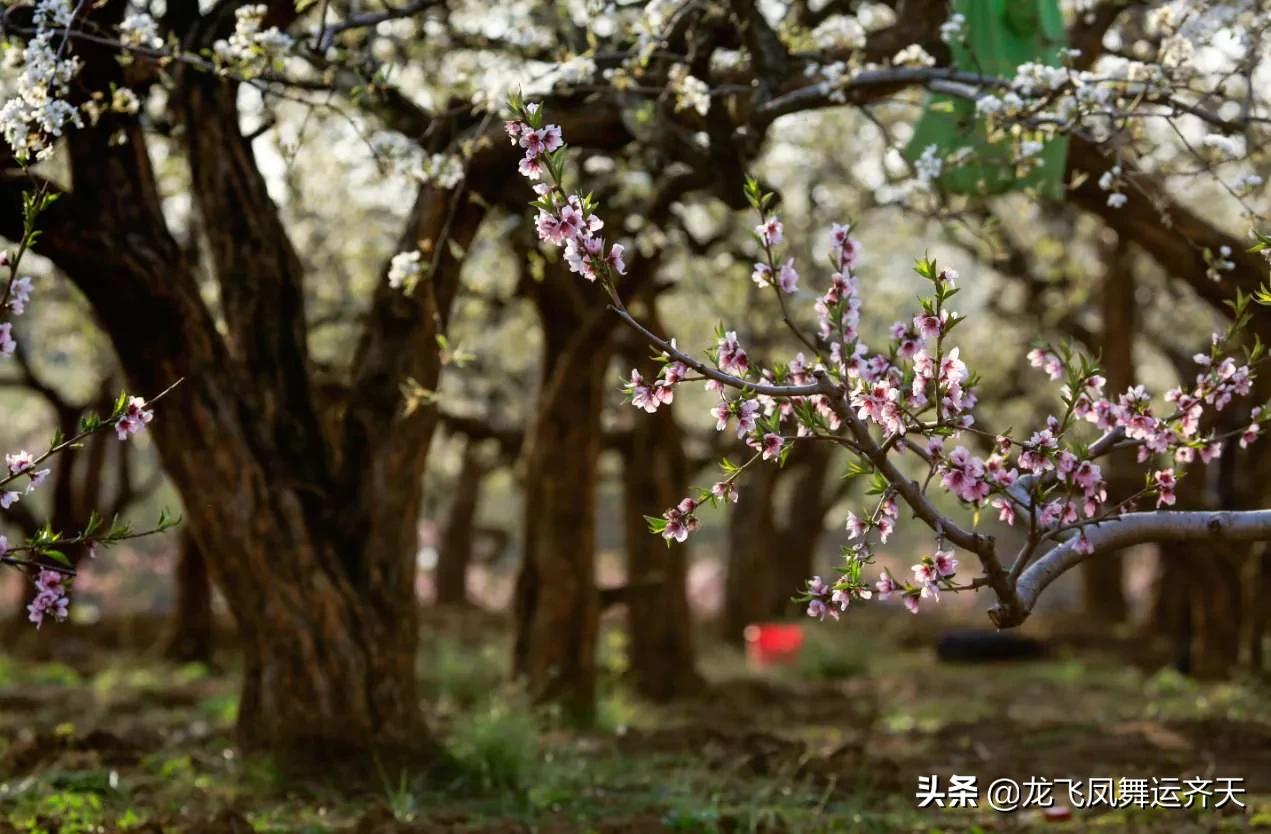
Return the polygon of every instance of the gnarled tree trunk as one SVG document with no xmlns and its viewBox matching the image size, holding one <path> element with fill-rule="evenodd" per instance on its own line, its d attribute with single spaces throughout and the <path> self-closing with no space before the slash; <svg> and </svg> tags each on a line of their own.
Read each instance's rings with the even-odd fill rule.
<svg viewBox="0 0 1271 834">
<path fill-rule="evenodd" d="M 170 477 L 182 496 L 187 524 L 206 554 L 209 570 L 237 621 L 244 655 L 244 681 L 238 721 L 242 744 L 305 764 L 360 763 L 431 751 L 434 745 L 420 713 L 414 672 L 417 626 L 413 580 L 423 471 L 436 418 L 433 408 L 405 409 L 406 383 L 435 391 L 440 370 L 437 340 L 455 292 L 462 257 L 514 156 L 504 143 L 484 143 L 472 161 L 470 178 L 454 192 L 422 186 L 399 247 L 420 247 L 431 255 L 431 270 L 412 296 L 379 284 L 356 356 L 337 443 L 322 428 L 309 371 L 302 268 L 239 126 L 235 83 L 203 72 L 178 72 L 171 98 L 191 169 L 196 206 L 220 292 L 221 328 L 203 298 L 196 272 L 167 228 L 141 125 L 135 116 L 113 113 L 68 135 L 71 189 L 42 216 L 40 248 L 76 283 L 109 334 L 133 392 L 150 396 L 181 380 L 150 428 Z M 201 20 L 193 3 L 174 7 L 173 17 L 197 21 L 186 45 L 204 46 L 233 27 L 233 4 L 221 4 Z M 20 194 L 31 187 L 30 175 L 8 173 L 0 190 L 0 231 L 14 239 L 20 228 Z M 84 43 L 82 76 L 104 87 L 125 83 L 113 51 Z M 93 22 L 108 28 L 120 21 L 124 3 L 110 0 L 92 8 Z"/>
</svg>

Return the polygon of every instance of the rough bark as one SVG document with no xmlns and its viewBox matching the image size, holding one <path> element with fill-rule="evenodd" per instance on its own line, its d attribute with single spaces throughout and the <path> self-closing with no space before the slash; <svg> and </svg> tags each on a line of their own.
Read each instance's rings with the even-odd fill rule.
<svg viewBox="0 0 1271 834">
<path fill-rule="evenodd" d="M 1169 642 L 1171 663 L 1182 674 L 1191 674 L 1192 626 L 1189 593 L 1188 544 L 1164 542 L 1158 546 L 1158 565 L 1152 593 L 1152 605 L 1144 631 L 1147 638 L 1163 638 Z"/>
<path fill-rule="evenodd" d="M 679 502 L 689 492 L 689 463 L 684 450 L 682 430 L 675 420 L 673 406 L 664 406 L 652 415 L 638 414 L 628 441 L 623 446 L 623 508 L 627 561 L 628 598 L 629 674 L 638 692 L 652 700 L 669 700 L 699 691 L 702 681 L 696 669 L 691 614 L 687 596 L 687 569 L 690 552 L 687 543 L 670 545 L 648 531 L 645 515 L 655 515 Z M 660 369 L 646 358 L 647 352 L 637 347 L 627 357 L 646 379 L 653 379 Z"/>
<path fill-rule="evenodd" d="M 1271 546 L 1263 542 L 1261 552 L 1246 574 L 1244 584 L 1246 591 L 1245 605 L 1251 612 L 1248 639 L 1250 648 L 1249 655 L 1250 668 L 1256 672 L 1265 672 L 1267 668 L 1263 643 L 1271 629 L 1271 609 L 1261 601 L 1261 591 L 1271 583 Z"/>
<path fill-rule="evenodd" d="M 1198 547 L 1194 545 L 1185 555 L 1189 590 L 1188 622 L 1190 627 L 1189 673 L 1197 677 L 1219 679 L 1228 677 L 1239 663 L 1244 634 L 1242 626 L 1243 590 L 1240 579 L 1245 558 L 1247 546 L 1212 545 Z"/>
</svg>

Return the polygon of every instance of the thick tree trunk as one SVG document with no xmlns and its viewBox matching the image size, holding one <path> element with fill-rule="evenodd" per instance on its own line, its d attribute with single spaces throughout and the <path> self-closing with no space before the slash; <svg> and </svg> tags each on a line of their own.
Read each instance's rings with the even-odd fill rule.
<svg viewBox="0 0 1271 834">
<path fill-rule="evenodd" d="M 590 290 L 556 264 L 534 294 L 543 332 L 543 376 L 532 424 L 527 432 L 523 449 L 524 483 L 523 528 L 525 550 L 515 594 L 514 674 L 525 680 L 534 699 L 559 703 L 571 719 L 586 722 L 594 715 L 596 683 L 596 647 L 599 612 L 594 563 L 597 465 L 602 443 L 601 415 L 606 388 L 604 381 L 613 323 L 602 306 L 580 294 Z"/>
<path fill-rule="evenodd" d="M 1261 546 L 1262 550 L 1248 569 L 1244 585 L 1246 592 L 1246 607 L 1251 612 L 1249 627 L 1249 662 L 1251 669 L 1257 672 L 1265 672 L 1267 667 L 1263 645 L 1271 626 L 1271 606 L 1267 606 L 1262 599 L 1262 591 L 1271 584 L 1271 546 L 1264 542 Z"/>
<path fill-rule="evenodd" d="M 1101 316 L 1102 365 L 1107 381 L 1107 390 L 1116 395 L 1134 385 L 1133 347 L 1136 330 L 1135 280 L 1129 242 L 1120 241 L 1110 250 L 1105 275 L 1102 282 Z M 1123 580 L 1123 561 L 1121 553 L 1108 553 L 1084 562 L 1081 567 L 1083 606 L 1088 616 L 1101 623 L 1119 623 L 1126 619 L 1128 612 Z M 1134 462 L 1134 452 L 1128 449 L 1109 456 L 1105 473 L 1114 500 L 1141 488 Z"/>
<path fill-rule="evenodd" d="M 1248 545 L 1226 545 L 1221 548 L 1210 546 L 1193 547 L 1186 557 L 1188 571 L 1187 582 L 1190 589 L 1189 616 L 1191 639 L 1189 670 L 1192 675 L 1202 678 L 1219 679 L 1228 677 L 1239 663 L 1243 634 L 1242 622 L 1243 590 L 1240 580 L 1240 571 L 1247 559 Z"/>
<path fill-rule="evenodd" d="M 1158 566 L 1153 593 L 1152 607 L 1145 630 L 1147 636 L 1153 638 L 1164 637 L 1171 645 L 1170 659 L 1175 668 L 1183 674 L 1190 674 L 1192 667 L 1192 630 L 1190 581 L 1187 549 L 1194 545 L 1182 543 L 1163 543 L 1158 546 Z"/>
<path fill-rule="evenodd" d="M 244 654 L 244 689 L 239 708 L 238 733 L 254 747 L 275 751 L 297 761 L 325 765 L 348 761 L 366 761 L 367 754 L 389 761 L 430 754 L 434 748 L 419 711 L 414 673 L 415 639 L 405 639 L 388 616 L 366 609 L 355 590 L 305 558 L 296 560 L 309 568 L 307 575 L 264 601 L 259 618 L 239 618 Z M 413 622 L 413 611 L 396 611 Z M 303 546 L 297 552 L 314 555 Z M 290 637 L 285 641 L 276 638 L 282 633 Z"/>
<path fill-rule="evenodd" d="M 82 291 L 112 340 L 132 392 L 148 396 L 182 382 L 160 406 L 150 430 L 184 504 L 186 523 L 208 556 L 209 569 L 238 623 L 244 655 L 244 691 L 237 718 L 243 746 L 307 765 L 364 764 L 430 751 L 435 747 L 420 714 L 414 671 L 418 634 L 413 583 L 422 474 L 436 418 L 433 408 L 404 409 L 402 390 L 408 381 L 435 391 L 440 367 L 437 342 L 457 286 L 461 254 L 470 244 L 490 199 L 468 200 L 470 192 L 494 193 L 511 157 L 504 143 L 483 145 L 472 165 L 472 175 L 458 193 L 424 186 L 403 235 L 403 245 L 433 253 L 432 270 L 413 296 L 379 285 L 356 357 L 337 449 L 322 429 L 309 376 L 301 270 L 239 125 L 234 85 L 196 72 L 178 77 L 173 97 L 191 167 L 200 217 L 221 293 L 222 328 L 203 300 L 196 271 L 168 231 L 143 132 L 135 117 L 112 113 L 68 136 L 72 190 L 41 217 L 40 252 L 48 254 Z M 3 184 L 0 223 L 11 238 L 20 219 L 19 196 L 31 178 L 10 175 Z M 114 52 L 85 45 L 86 78 L 123 84 Z M 92 9 L 97 23 L 108 27 L 118 22 L 124 4 L 111 0 Z"/>
<path fill-rule="evenodd" d="M 171 661 L 182 663 L 210 661 L 213 653 L 214 619 L 212 605 L 212 589 L 204 552 L 190 531 L 186 529 L 182 534 L 176 569 L 176 599 L 170 634 L 164 655 Z"/>
<path fill-rule="evenodd" d="M 664 406 L 652 415 L 637 414 L 629 443 L 624 446 L 623 504 L 628 586 L 627 606 L 630 653 L 629 674 L 638 692 L 652 700 L 667 700 L 699 691 L 702 681 L 696 669 L 687 585 L 688 544 L 667 544 L 648 530 L 645 515 L 655 515 L 676 504 L 688 493 L 689 468 L 683 445 L 683 437 L 671 406 Z M 628 356 L 648 380 L 654 378 L 659 370 L 653 363 L 643 360 L 647 350 Z"/>
<path fill-rule="evenodd" d="M 746 626 L 757 621 L 794 616 L 799 611 L 792 601 L 815 571 L 815 556 L 822 536 L 827 503 L 825 484 L 832 456 L 828 444 L 803 444 L 792 453 L 784 468 L 768 465 L 759 468 L 741 483 L 739 505 L 729 520 L 727 577 L 725 582 L 724 639 L 739 644 Z M 787 505 L 782 513 L 778 506 L 783 493 Z M 779 490 L 778 485 L 790 481 L 789 490 Z"/>
<path fill-rule="evenodd" d="M 1179 542 L 1160 544 L 1160 574 L 1156 589 L 1150 628 L 1153 633 L 1169 635 L 1176 645 L 1176 662 L 1181 670 L 1200 678 L 1227 678 L 1242 661 L 1243 648 L 1257 631 L 1257 596 L 1246 598 L 1247 579 L 1258 570 L 1257 545 L 1238 543 L 1205 544 Z M 1211 496 L 1206 487 L 1209 480 L 1217 481 L 1217 506 L 1239 508 L 1260 502 L 1260 486 L 1250 487 L 1245 472 L 1267 462 L 1267 447 L 1252 447 L 1252 462 L 1229 445 L 1219 460 L 1203 468 L 1197 466 L 1179 483 L 1178 498 L 1181 505 L 1203 507 Z M 1215 427 L 1219 433 L 1242 422 L 1234 415 L 1227 418 L 1229 424 Z M 1218 470 L 1216 479 L 1211 478 L 1214 467 Z M 1249 660 L 1255 660 L 1252 645 Z"/>
<path fill-rule="evenodd" d="M 1192 673 L 1199 677 L 1228 678 L 1243 660 L 1244 648 L 1254 635 L 1258 608 L 1263 607 L 1258 596 L 1246 599 L 1245 584 L 1248 577 L 1256 576 L 1258 565 L 1257 544 L 1226 544 L 1195 549 L 1189 556 L 1190 575 L 1187 582 L 1192 623 L 1191 662 Z M 1261 479 L 1249 477 L 1248 473 L 1266 471 L 1271 464 L 1271 449 L 1265 442 L 1254 445 L 1245 453 L 1229 442 L 1218 462 L 1217 501 L 1218 506 L 1241 509 L 1265 506 L 1267 486 Z M 1228 413 L 1217 429 L 1223 431 L 1245 424 L 1247 415 Z M 1267 383 L 1260 378 L 1255 385 L 1256 402 L 1267 397 Z M 1253 649 L 1250 645 L 1249 655 L 1252 661 Z"/>
<path fill-rule="evenodd" d="M 825 443 L 804 443 L 792 453 L 786 464 L 793 478 L 783 525 L 777 535 L 779 546 L 773 553 L 775 580 L 769 609 L 772 616 L 782 617 L 797 613 L 798 607 L 791 601 L 805 586 L 806 580 L 814 574 L 816 552 L 823 535 L 826 511 L 825 484 L 829 470 L 832 446 Z"/>
<path fill-rule="evenodd" d="M 781 470 L 774 466 L 763 466 L 748 475 L 739 485 L 739 503 L 729 516 L 727 573 L 725 583 L 724 613 L 722 622 L 724 639 L 732 643 L 741 644 L 746 626 L 771 617 L 775 583 L 774 554 L 778 551 L 777 530 L 775 516 L 775 492 Z"/>
<path fill-rule="evenodd" d="M 442 532 L 435 575 L 435 603 L 442 605 L 464 605 L 468 603 L 466 578 L 475 543 L 477 513 L 482 483 L 489 469 L 481 458 L 479 443 L 466 439 L 459 474 L 453 490 L 444 528 Z"/>
</svg>

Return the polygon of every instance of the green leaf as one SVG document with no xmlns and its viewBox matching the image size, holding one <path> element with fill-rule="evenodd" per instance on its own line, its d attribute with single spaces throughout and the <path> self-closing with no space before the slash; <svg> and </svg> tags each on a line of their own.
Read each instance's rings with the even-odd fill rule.
<svg viewBox="0 0 1271 834">
<path fill-rule="evenodd" d="M 644 516 L 650 532 L 656 534 L 662 534 L 665 530 L 668 522 L 665 518 L 649 516 Z"/>
<path fill-rule="evenodd" d="M 40 554 L 66 567 L 71 567 L 71 563 L 68 557 L 60 551 L 56 550 L 43 550 Z"/>
</svg>

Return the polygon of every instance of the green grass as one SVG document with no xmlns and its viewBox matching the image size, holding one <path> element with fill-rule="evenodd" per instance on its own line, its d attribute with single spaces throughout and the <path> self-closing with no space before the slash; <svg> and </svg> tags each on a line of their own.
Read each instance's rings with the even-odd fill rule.
<svg viewBox="0 0 1271 834">
<path fill-rule="evenodd" d="M 231 745 L 236 693 L 235 677 L 201 667 L 171 667 L 126 656 L 99 658 L 94 668 L 28 663 L 0 656 L 0 696 L 38 698 L 35 711 L 0 710 L 0 765 L 36 744 L 43 754 L 24 772 L 0 771 L 0 821 L 23 833 L 137 830 L 149 823 L 174 831 L 234 808 L 258 831 L 285 834 L 348 833 L 362 816 L 373 811 L 408 826 L 460 819 L 459 831 L 506 830 L 507 826 L 581 833 L 626 820 L 631 830 L 699 832 L 913 832 L 994 830 L 1171 832 L 1193 823 L 1198 830 L 1243 831 L 1271 825 L 1271 785 L 1252 785 L 1247 817 L 1136 810 L 1079 815 L 1071 824 L 1043 824 L 1026 815 L 1003 817 L 987 811 L 927 812 L 913 807 L 917 773 L 950 772 L 952 762 L 998 769 L 1015 778 L 1090 770 L 1089 775 L 1118 776 L 1128 761 L 1140 772 L 1179 776 L 1169 768 L 1211 757 L 1224 776 L 1227 752 L 1254 763 L 1258 751 L 1239 747 L 1246 732 L 1254 742 L 1271 727 L 1267 683 L 1250 678 L 1202 683 L 1168 671 L 1144 672 L 1113 660 L 1063 656 L 1037 662 L 975 667 L 936 664 L 929 653 L 841 630 L 813 632 L 800 665 L 755 679 L 734 656 L 712 656 L 706 666 L 719 685 L 703 699 L 666 705 L 647 704 L 618 682 L 626 652 L 620 642 L 608 642 L 595 724 L 581 729 L 534 707 L 506 683 L 507 643 L 442 634 L 420 655 L 419 670 L 433 725 L 452 760 L 447 768 L 378 774 L 379 790 L 350 794 L 335 786 L 289 782 L 265 759 L 244 757 Z M 1184 738 L 1197 752 L 1160 749 L 1136 726 L 1158 724 L 1160 738 Z"/>
<path fill-rule="evenodd" d="M 494 790 L 517 791 L 527 786 L 540 754 L 540 733 L 538 716 L 517 698 L 493 701 L 464 716 L 452 729 L 449 741 L 449 749 L 459 767 L 462 780 L 467 784 L 489 791 Z"/>
</svg>

